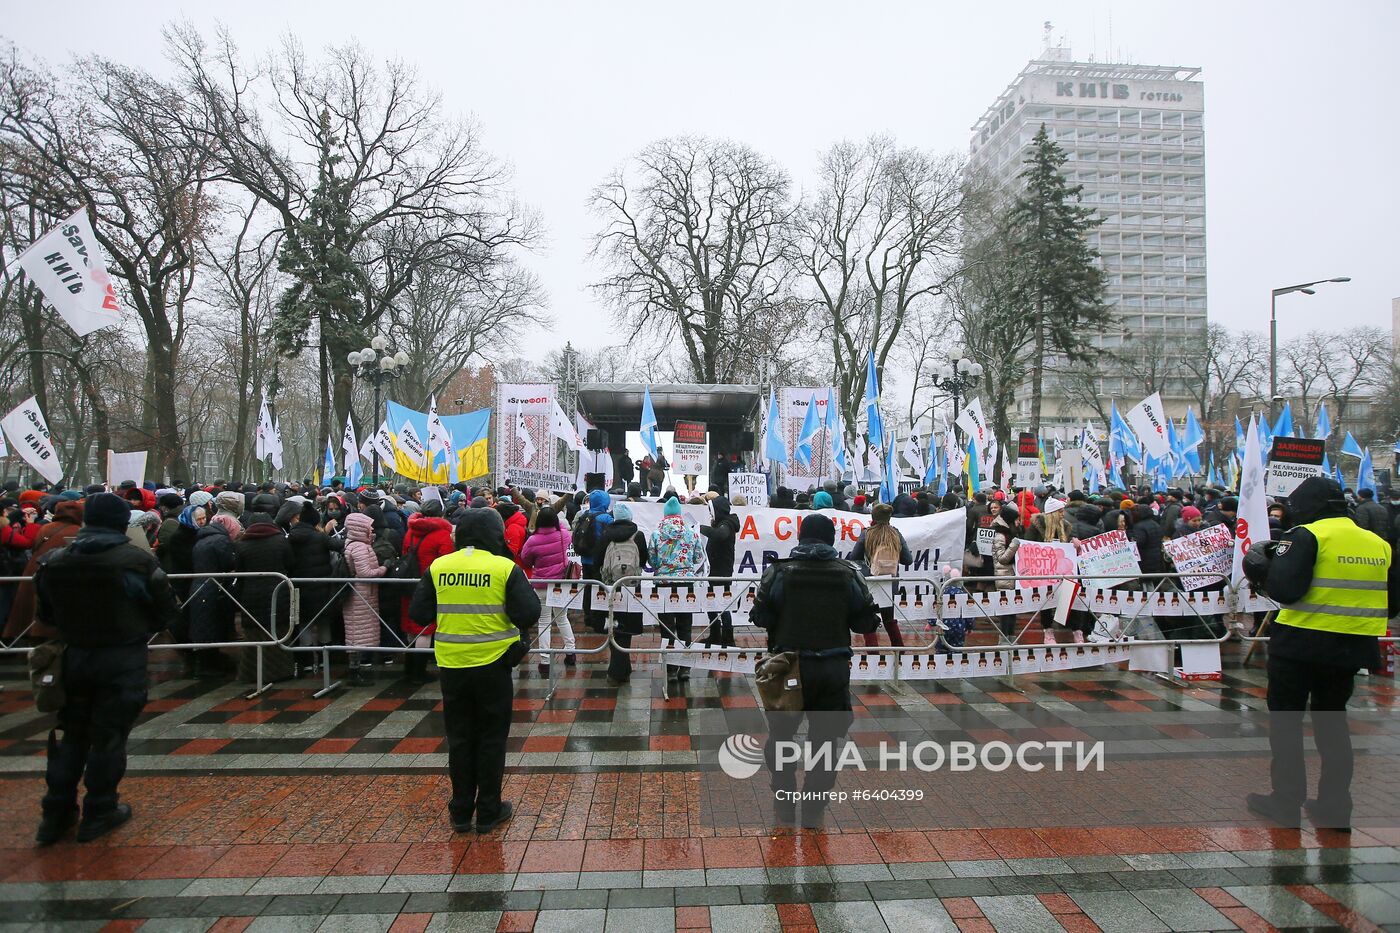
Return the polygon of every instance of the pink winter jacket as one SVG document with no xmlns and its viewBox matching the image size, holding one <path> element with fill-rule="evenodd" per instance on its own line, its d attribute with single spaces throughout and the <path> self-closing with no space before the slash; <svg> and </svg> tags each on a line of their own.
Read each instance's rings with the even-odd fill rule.
<svg viewBox="0 0 1400 933">
<path fill-rule="evenodd" d="M 343 614 L 347 646 L 377 647 L 380 643 L 380 621 L 377 609 L 379 602 L 379 586 L 353 583 L 343 605 Z M 386 574 L 386 568 L 380 565 L 371 545 L 373 538 L 373 519 L 365 513 L 351 513 L 346 517 L 345 554 L 351 576 L 357 578 L 377 578 Z"/>
<path fill-rule="evenodd" d="M 561 526 L 556 528 L 541 528 L 526 539 L 520 554 L 519 562 L 530 578 L 548 579 L 567 579 L 568 561 L 567 552 L 571 538 L 569 530 Z"/>
</svg>

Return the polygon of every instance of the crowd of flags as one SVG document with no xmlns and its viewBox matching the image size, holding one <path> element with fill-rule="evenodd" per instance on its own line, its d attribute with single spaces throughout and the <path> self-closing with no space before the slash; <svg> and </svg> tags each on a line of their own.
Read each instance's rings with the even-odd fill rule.
<svg viewBox="0 0 1400 933">
<path fill-rule="evenodd" d="M 1179 423 L 1165 414 L 1160 394 L 1155 392 L 1124 413 L 1111 402 L 1106 455 L 1099 445 L 1099 433 L 1089 424 L 1067 441 L 1056 438 L 1048 465 L 1045 439 L 1039 439 L 1039 475 L 1063 486 L 1061 459 L 1067 449 L 1077 448 L 1083 458 L 1083 477 L 1090 491 L 1125 486 L 1124 469 L 1131 461 L 1144 481 L 1160 492 L 1187 476 L 1219 486 L 1238 488 L 1249 462 L 1248 437 L 1252 429 L 1257 435 L 1254 457 L 1266 467 L 1275 437 L 1297 437 L 1291 402 L 1286 402 L 1272 424 L 1265 415 L 1252 415 L 1247 425 L 1235 418 L 1235 450 L 1218 463 L 1214 451 L 1204 455 L 1205 430 L 1192 407 Z M 965 447 L 956 442 L 953 427 L 946 420 L 923 441 L 912 427 L 900 442 L 894 430 L 888 430 L 880 409 L 881 391 L 874 353 L 868 357 L 862 406 L 866 423 L 864 459 L 845 449 L 845 431 L 833 395 L 828 395 L 825 419 L 819 417 L 815 393 L 809 402 L 791 459 L 809 470 L 813 462 L 813 447 L 823 428 L 829 430 L 833 462 L 841 475 L 864 466 L 864 481 L 879 481 L 881 500 L 888 501 L 897 495 L 900 472 L 899 458 L 924 485 L 937 486 L 940 495 L 947 491 L 951 477 L 963 476 L 967 489 L 979 491 L 996 471 L 999 462 L 1004 483 L 1009 485 L 1014 474 L 1010 451 L 1000 450 L 977 399 L 971 399 L 955 419 L 967 438 Z M 1341 462 L 1324 461 L 1324 471 L 1346 486 L 1376 489 L 1371 453 L 1348 432 L 1341 446 L 1342 455 L 1358 461 L 1353 482 L 1344 481 Z M 775 389 L 768 400 L 761 456 L 771 463 L 786 463 L 790 459 L 781 428 L 781 417 Z M 1326 440 L 1333 430 L 1325 402 L 1319 406 L 1314 437 Z"/>
</svg>

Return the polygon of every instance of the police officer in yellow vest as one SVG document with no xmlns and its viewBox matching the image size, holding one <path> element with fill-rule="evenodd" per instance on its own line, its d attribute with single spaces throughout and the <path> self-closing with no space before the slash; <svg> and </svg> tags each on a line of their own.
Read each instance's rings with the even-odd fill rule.
<svg viewBox="0 0 1400 933">
<path fill-rule="evenodd" d="M 1346 708 L 1358 669 L 1376 670 L 1380 663 L 1378 637 L 1387 634 L 1387 620 L 1400 610 L 1400 584 L 1388 542 L 1358 526 L 1349 516 L 1342 488 L 1333 480 L 1318 475 L 1302 482 L 1288 499 L 1293 525 L 1276 544 L 1255 545 L 1245 563 L 1245 574 L 1283 607 L 1269 628 L 1268 675 L 1272 794 L 1248 794 L 1248 809 L 1284 826 L 1299 826 L 1301 808 L 1317 827 L 1348 830 L 1351 822 L 1353 758 Z M 1308 799 L 1303 747 L 1303 711 L 1312 710 L 1315 742 L 1322 763 L 1316 799 Z"/>
<path fill-rule="evenodd" d="M 422 626 L 435 622 L 434 650 L 442 692 L 452 794 L 448 812 L 455 831 L 470 831 L 474 816 L 476 832 L 485 833 L 508 820 L 514 811 L 510 802 L 500 799 L 514 688 L 513 669 L 525 656 L 541 611 L 540 602 L 523 571 L 514 564 L 504 536 L 504 521 L 493 508 L 471 508 L 456 517 L 456 550 L 433 561 L 416 586 L 409 608 L 410 618 Z"/>
</svg>

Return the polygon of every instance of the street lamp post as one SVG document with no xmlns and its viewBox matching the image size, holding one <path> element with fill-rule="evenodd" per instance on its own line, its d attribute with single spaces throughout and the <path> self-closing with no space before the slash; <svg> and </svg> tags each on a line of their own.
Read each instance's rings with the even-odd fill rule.
<svg viewBox="0 0 1400 933">
<path fill-rule="evenodd" d="M 957 438 L 957 422 L 960 412 L 961 397 L 972 390 L 978 385 L 983 374 L 983 367 L 965 355 L 962 350 L 955 348 L 949 352 L 949 361 L 936 367 L 932 382 L 935 388 L 948 392 L 952 396 L 954 420 L 953 429 Z"/>
<path fill-rule="evenodd" d="M 1344 276 L 1308 282 L 1285 287 L 1272 289 L 1271 294 L 1270 338 L 1270 398 L 1269 403 L 1271 426 L 1277 417 L 1278 386 L 1277 373 L 1277 343 L 1276 300 L 1279 296 L 1295 292 L 1311 295 L 1316 294 L 1313 286 L 1330 283 L 1345 283 L 1351 281 L 1350 277 Z"/>
<path fill-rule="evenodd" d="M 380 413 L 381 397 L 381 386 L 402 374 L 410 362 L 406 351 L 391 352 L 388 339 L 376 335 L 371 342 L 371 346 L 359 351 L 353 351 L 346 356 L 353 374 L 359 378 L 369 381 L 373 385 L 374 414 Z M 378 483 L 380 466 L 378 447 L 372 443 L 372 468 L 374 482 Z M 374 425 L 371 418 L 369 430 L 377 432 L 378 425 Z"/>
</svg>

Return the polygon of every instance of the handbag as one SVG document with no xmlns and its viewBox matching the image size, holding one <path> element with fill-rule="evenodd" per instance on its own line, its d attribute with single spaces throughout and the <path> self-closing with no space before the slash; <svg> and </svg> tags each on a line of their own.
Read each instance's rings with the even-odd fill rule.
<svg viewBox="0 0 1400 933">
<path fill-rule="evenodd" d="M 67 643 L 57 640 L 50 640 L 39 645 L 30 652 L 28 663 L 31 685 L 36 707 L 42 713 L 57 712 L 66 702 L 63 673 L 63 658 Z"/>
<path fill-rule="evenodd" d="M 804 707 L 798 654 L 792 650 L 763 656 L 755 664 L 755 680 L 764 709 L 771 712 L 800 712 Z"/>
</svg>

